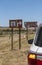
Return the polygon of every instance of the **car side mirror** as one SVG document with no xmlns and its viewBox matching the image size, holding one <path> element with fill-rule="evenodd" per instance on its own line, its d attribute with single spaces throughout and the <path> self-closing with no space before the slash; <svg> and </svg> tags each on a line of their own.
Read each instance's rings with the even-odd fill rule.
<svg viewBox="0 0 42 65">
<path fill-rule="evenodd" d="M 29 39 L 28 42 L 30 44 L 32 44 L 33 40 L 34 39 Z"/>
</svg>

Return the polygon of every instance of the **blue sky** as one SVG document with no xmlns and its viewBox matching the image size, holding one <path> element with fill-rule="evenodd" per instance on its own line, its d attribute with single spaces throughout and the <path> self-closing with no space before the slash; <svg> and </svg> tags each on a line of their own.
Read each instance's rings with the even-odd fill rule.
<svg viewBox="0 0 42 65">
<path fill-rule="evenodd" d="M 9 20 L 12 19 L 22 19 L 24 21 L 22 22 L 27 21 L 38 21 L 38 23 L 42 23 L 42 0 L 0 0 L 0 26 L 9 26 Z"/>
</svg>

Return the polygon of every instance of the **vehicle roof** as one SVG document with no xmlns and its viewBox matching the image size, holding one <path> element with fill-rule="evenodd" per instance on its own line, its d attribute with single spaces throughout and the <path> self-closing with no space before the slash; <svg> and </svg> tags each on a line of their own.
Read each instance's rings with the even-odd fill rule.
<svg viewBox="0 0 42 65">
<path fill-rule="evenodd" d="M 42 24 L 40 24 L 39 27 L 42 27 Z"/>
</svg>

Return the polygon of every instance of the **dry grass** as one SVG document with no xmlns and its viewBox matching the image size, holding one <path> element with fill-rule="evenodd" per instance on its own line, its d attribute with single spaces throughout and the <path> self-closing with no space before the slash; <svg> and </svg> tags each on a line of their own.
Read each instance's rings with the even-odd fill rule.
<svg viewBox="0 0 42 65">
<path fill-rule="evenodd" d="M 11 50 L 11 37 L 10 36 L 0 37 L 0 65 L 27 65 L 27 56 L 30 45 L 27 43 L 26 36 L 24 39 L 24 35 L 26 34 L 22 34 L 21 37 L 21 49 L 19 51 L 19 40 L 18 42 L 19 38 L 18 39 L 19 35 L 16 34 L 12 37 L 14 38 L 13 42 L 14 42 L 13 46 L 13 50 Z M 34 34 L 32 34 L 28 37 L 30 38 L 33 38 Z"/>
</svg>

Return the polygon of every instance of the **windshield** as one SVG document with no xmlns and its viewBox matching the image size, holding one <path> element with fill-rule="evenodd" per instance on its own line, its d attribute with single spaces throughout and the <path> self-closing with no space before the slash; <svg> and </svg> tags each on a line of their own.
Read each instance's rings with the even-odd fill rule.
<svg viewBox="0 0 42 65">
<path fill-rule="evenodd" d="M 41 47 L 42 47 L 42 27 L 40 27 L 40 28 L 37 32 L 36 36 L 35 40 L 36 38 L 35 42 L 35 45 Z"/>
</svg>

